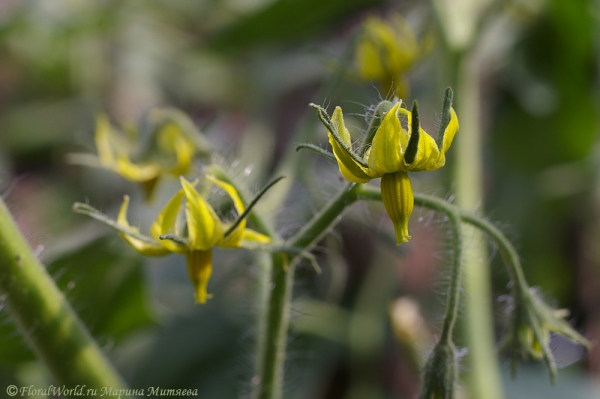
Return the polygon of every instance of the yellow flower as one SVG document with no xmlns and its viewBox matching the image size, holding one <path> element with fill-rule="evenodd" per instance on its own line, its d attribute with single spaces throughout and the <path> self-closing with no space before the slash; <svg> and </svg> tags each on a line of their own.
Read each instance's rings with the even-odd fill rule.
<svg viewBox="0 0 600 399">
<path fill-rule="evenodd" d="M 151 134 L 147 151 L 138 162 L 132 161 L 133 155 L 140 151 L 140 134 L 134 129 L 128 132 L 128 136 L 120 134 L 110 123 L 106 115 L 98 115 L 96 123 L 95 140 L 100 165 L 115 172 L 128 180 L 140 183 L 144 190 L 147 199 L 151 198 L 155 187 L 161 175 L 179 176 L 187 173 L 192 165 L 192 161 L 197 149 L 197 145 L 191 136 L 185 133 L 178 122 L 166 118 L 160 110 L 154 110 L 153 114 L 158 114 L 163 120 L 158 122 L 158 129 Z"/>
<path fill-rule="evenodd" d="M 130 197 L 125 197 L 121 207 L 117 221 L 121 237 L 138 252 L 147 256 L 162 256 L 172 252 L 185 254 L 189 276 L 195 288 L 196 303 L 204 303 L 212 296 L 207 293 L 207 285 L 212 272 L 212 250 L 213 246 L 228 248 L 240 248 L 244 242 L 248 241 L 266 243 L 270 241 L 269 237 L 247 228 L 245 218 L 240 220 L 234 225 L 222 222 L 208 202 L 198 193 L 193 184 L 181 177 L 182 190 L 178 192 L 168 201 L 151 226 L 150 231 L 152 238 L 140 235 L 138 229 L 129 225 L 126 216 Z M 225 191 L 232 201 L 238 215 L 242 215 L 245 209 L 244 205 L 238 193 L 232 185 L 211 176 L 207 176 L 208 180 Z M 178 216 L 185 197 L 185 214 L 187 226 L 182 226 L 178 222 Z M 187 236 L 183 237 L 183 231 L 187 231 Z"/>
<path fill-rule="evenodd" d="M 386 92 L 390 87 L 397 96 L 402 97 L 408 95 L 408 83 L 405 75 L 420 56 L 420 49 L 414 32 L 406 20 L 398 14 L 394 14 L 389 22 L 373 16 L 369 17 L 363 24 L 363 32 L 358 41 L 355 55 L 359 73 L 362 79 L 379 81 Z"/>
<path fill-rule="evenodd" d="M 352 149 L 351 137 L 344 123 L 341 107 L 336 107 L 330 121 L 326 121 L 330 143 L 341 174 L 348 182 L 365 183 L 372 179 L 381 177 L 381 190 L 384 206 L 393 223 L 398 245 L 409 240 L 408 223 L 414 204 L 414 199 L 411 185 L 407 172 L 428 171 L 440 168 L 445 165 L 445 155 L 449 148 L 458 129 L 458 121 L 455 111 L 451 106 L 452 94 L 450 88 L 446 93 L 440 138 L 438 143 L 420 127 L 416 102 L 412 112 L 402 107 L 402 101 L 396 103 L 383 119 L 374 136 L 371 144 L 362 155 Z"/>
</svg>

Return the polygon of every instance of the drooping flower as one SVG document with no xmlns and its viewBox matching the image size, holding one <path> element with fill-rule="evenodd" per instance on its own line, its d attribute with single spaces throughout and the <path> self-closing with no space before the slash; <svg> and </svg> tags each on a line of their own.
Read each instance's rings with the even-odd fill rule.
<svg viewBox="0 0 600 399">
<path fill-rule="evenodd" d="M 341 108 L 337 106 L 330 120 L 323 108 L 318 108 L 320 118 L 329 130 L 328 134 L 330 143 L 341 174 L 346 180 L 356 183 L 365 183 L 375 178 L 381 177 L 381 190 L 384 206 L 393 223 L 398 245 L 409 240 L 408 223 L 414 204 L 413 192 L 407 172 L 429 171 L 441 168 L 445 163 L 445 155 L 451 145 L 459 126 L 457 116 L 451 105 L 453 96 L 450 88 L 445 95 L 440 134 L 437 142 L 420 127 L 417 105 L 415 101 L 412 112 L 403 107 L 402 101 L 397 102 L 384 116 L 370 143 L 366 143 L 360 153 L 353 150 L 350 134 L 345 125 Z"/>
<path fill-rule="evenodd" d="M 379 82 L 384 92 L 392 89 L 394 94 L 401 98 L 408 95 L 409 88 L 406 73 L 420 57 L 421 50 L 415 34 L 407 21 L 398 14 L 393 14 L 389 22 L 374 16 L 367 18 L 363 24 L 363 30 L 357 44 L 355 56 L 360 77 L 365 80 Z"/>
<path fill-rule="evenodd" d="M 150 237 L 140 233 L 139 229 L 129 224 L 127 217 L 129 197 L 125 196 L 116 221 L 107 221 L 105 216 L 85 204 L 76 204 L 78 213 L 84 213 L 118 230 L 121 237 L 140 254 L 148 256 L 162 256 L 172 253 L 185 254 L 189 276 L 194 286 L 196 303 L 205 303 L 211 296 L 206 290 L 212 271 L 212 247 L 233 248 L 241 248 L 245 242 L 269 243 L 269 237 L 247 228 L 245 218 L 240 218 L 245 210 L 244 203 L 233 186 L 212 176 L 206 176 L 207 180 L 219 187 L 229 196 L 238 215 L 238 219 L 233 224 L 221 221 L 212 207 L 198 192 L 192 183 L 181 177 L 182 188 L 166 204 L 156 218 L 150 228 Z M 180 219 L 180 212 L 184 203 L 185 224 Z"/>
<path fill-rule="evenodd" d="M 135 128 L 127 129 L 124 134 L 112 126 L 106 115 L 102 114 L 96 118 L 95 142 L 98 154 L 96 159 L 84 154 L 75 154 L 70 157 L 73 162 L 99 166 L 111 170 L 126 179 L 141 184 L 147 199 L 150 199 L 160 178 L 165 175 L 178 176 L 186 174 L 190 170 L 194 156 L 199 152 L 206 152 L 206 146 L 200 134 L 186 116 L 179 111 L 168 109 L 157 109 L 150 111 L 145 135 Z"/>
</svg>

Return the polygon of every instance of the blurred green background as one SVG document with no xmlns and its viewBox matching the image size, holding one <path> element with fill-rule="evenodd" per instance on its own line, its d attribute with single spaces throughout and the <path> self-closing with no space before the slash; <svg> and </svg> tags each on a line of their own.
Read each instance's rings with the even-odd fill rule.
<svg viewBox="0 0 600 399">
<path fill-rule="evenodd" d="M 200 398 L 247 398 L 252 390 L 255 289 L 258 271 L 251 253 L 216 251 L 210 290 L 216 296 L 205 306 L 194 306 L 183 258 L 175 256 L 150 260 L 137 255 L 110 231 L 70 211 L 74 201 L 87 201 L 113 217 L 124 194 L 133 196 L 129 220 L 146 228 L 178 184 L 175 180 L 161 185 L 155 202 L 145 205 L 136 186 L 108 172 L 65 163 L 67 153 L 94 152 L 94 115 L 106 111 L 115 123 L 141 121 L 153 106 L 173 106 L 187 112 L 221 153 L 223 162 L 254 191 L 264 183 L 293 143 L 293 133 L 309 115 L 308 102 L 343 107 L 354 133 L 364 128 L 365 109 L 387 95 L 374 84 L 359 79 L 354 65 L 340 62 L 353 34 L 368 15 L 388 16 L 393 10 L 406 17 L 420 38 L 428 38 L 431 48 L 409 72 L 412 98 L 420 99 L 424 129 L 434 131 L 440 121 L 437 112 L 450 65 L 430 3 L 414 1 L 330 0 L 79 1 L 75 0 L 31 1 L 0 0 L 0 190 L 26 237 L 95 337 L 132 387 L 198 388 Z M 519 249 L 528 279 L 559 306 L 571 309 L 571 322 L 594 343 L 600 340 L 600 150 L 598 139 L 600 56 L 600 2 L 591 0 L 498 0 L 485 16 L 476 39 L 480 71 L 485 190 L 484 213 L 499 224 Z M 413 398 L 418 391 L 419 359 L 410 345 L 429 349 L 443 312 L 444 224 L 442 218 L 425 211 L 416 212 L 411 223 L 412 242 L 399 248 L 393 247 L 391 226 L 379 204 L 356 205 L 336 231 L 325 239 L 317 252 L 324 273 L 317 277 L 308 265 L 298 271 L 286 379 L 286 398 Z M 516 383 L 505 377 L 508 398 L 600 398 L 600 348 L 587 353 L 558 341 L 552 344 L 562 365 L 558 386 L 551 388 L 541 366 L 525 364 Z M 292 189 L 292 198 L 278 214 L 278 229 L 289 237 L 342 185 L 335 165 L 307 153 L 301 153 L 307 169 Z M 46 386 L 51 382 L 17 332 L 6 310 L 0 310 L 0 398 L 8 384 Z M 451 167 L 414 180 L 415 190 L 450 198 L 453 191 Z M 407 342 L 393 329 L 404 324 L 388 311 L 395 298 L 408 298 L 408 328 L 421 328 L 423 343 Z M 338 91 L 323 99 L 321 89 L 341 67 L 348 73 Z M 507 278 L 495 257 L 492 263 L 496 297 L 506 293 Z M 309 141 L 326 146 L 326 132 L 316 124 Z M 503 316 L 499 300 L 496 317 L 501 332 Z"/>
</svg>

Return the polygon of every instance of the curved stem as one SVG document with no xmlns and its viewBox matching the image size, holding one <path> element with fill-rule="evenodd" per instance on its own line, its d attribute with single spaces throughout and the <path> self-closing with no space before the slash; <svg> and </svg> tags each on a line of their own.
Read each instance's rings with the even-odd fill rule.
<svg viewBox="0 0 600 399">
<path fill-rule="evenodd" d="M 448 297 L 442 330 L 439 342 L 444 344 L 452 342 L 454 328 L 457 320 L 460 295 L 460 291 L 462 268 L 462 246 L 461 212 L 457 207 L 441 199 L 431 196 L 415 194 L 414 199 L 415 205 L 425 207 L 441 213 L 447 216 L 452 230 L 453 240 L 453 254 L 450 266 L 451 268 L 451 275 L 450 284 L 448 288 Z M 380 190 L 367 186 L 361 186 L 358 192 L 358 199 L 382 201 Z"/>
<path fill-rule="evenodd" d="M 57 383 L 70 387 L 83 385 L 87 388 L 99 390 L 103 388 L 124 389 L 125 385 L 103 354 L 98 346 L 45 269 L 33 253 L 12 218 L 4 202 L 0 198 L 0 290 L 8 309 L 30 346 L 38 357 L 45 365 Z"/>
</svg>

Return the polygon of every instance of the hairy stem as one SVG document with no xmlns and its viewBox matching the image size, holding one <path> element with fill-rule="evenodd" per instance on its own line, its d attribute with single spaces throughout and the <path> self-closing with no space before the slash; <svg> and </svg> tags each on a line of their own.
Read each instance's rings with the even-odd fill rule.
<svg viewBox="0 0 600 399">
<path fill-rule="evenodd" d="M 291 303 L 291 298 L 295 265 L 289 262 L 288 255 L 280 253 L 272 255 L 273 266 L 271 276 L 271 291 L 266 314 L 267 318 L 266 335 L 265 343 L 263 347 L 261 378 L 258 399 L 279 399 L 282 395 L 285 355 Z"/>
<path fill-rule="evenodd" d="M 118 389 L 124 388 L 125 385 L 103 354 L 98 346 L 45 269 L 33 253 L 12 218 L 4 202 L 0 198 L 0 292 L 9 311 L 31 348 L 47 368 L 57 383 L 72 387 L 83 384 L 88 388 L 100 390 L 104 387 Z"/>
<path fill-rule="evenodd" d="M 293 255 L 281 253 L 273 255 L 273 267 L 271 277 L 271 291 L 266 314 L 267 320 L 265 345 L 263 345 L 264 353 L 260 355 L 262 359 L 262 366 L 260 374 L 260 382 L 258 394 L 258 399 L 280 399 L 282 395 L 282 385 L 284 369 L 285 352 L 287 341 L 287 333 L 289 326 L 289 318 L 294 270 L 302 252 L 310 250 L 331 228 L 348 207 L 358 199 L 357 192 L 360 185 L 350 184 L 345 187 L 295 235 L 286 242 L 286 247 L 298 249 L 298 253 Z"/>
</svg>

